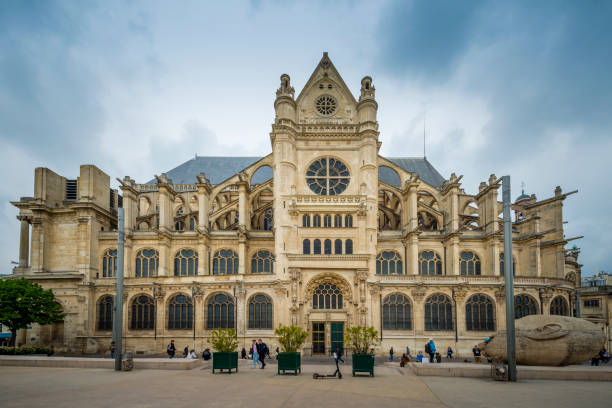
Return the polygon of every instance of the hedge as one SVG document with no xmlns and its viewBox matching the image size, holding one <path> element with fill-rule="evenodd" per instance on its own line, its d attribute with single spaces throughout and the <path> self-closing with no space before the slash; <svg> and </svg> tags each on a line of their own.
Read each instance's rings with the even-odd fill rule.
<svg viewBox="0 0 612 408">
<path fill-rule="evenodd" d="M 25 347 L 15 347 L 17 348 L 9 347 L 0 347 L 0 355 L 21 355 L 38 354 L 53 355 L 53 350 L 48 347 L 29 347 L 23 346 Z"/>
</svg>

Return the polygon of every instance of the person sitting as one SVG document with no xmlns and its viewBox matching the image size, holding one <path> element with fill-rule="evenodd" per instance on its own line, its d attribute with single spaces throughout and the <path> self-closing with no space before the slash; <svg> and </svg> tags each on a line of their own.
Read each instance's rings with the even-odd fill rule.
<svg viewBox="0 0 612 408">
<path fill-rule="evenodd" d="M 208 348 L 204 350 L 203 355 L 203 360 L 210 360 L 211 358 L 211 354 L 209 349 Z"/>
<path fill-rule="evenodd" d="M 600 364 L 600 356 L 598 353 L 597 355 L 593 356 L 591 360 L 591 366 L 599 366 Z"/>
<path fill-rule="evenodd" d="M 479 345 L 474 345 L 473 349 L 472 349 L 474 357 L 475 362 L 480 363 L 481 361 L 481 351 L 478 346 Z"/>
<path fill-rule="evenodd" d="M 441 363 L 441 356 L 439 352 L 437 352 L 435 353 L 434 362 Z"/>
<path fill-rule="evenodd" d="M 447 352 L 447 356 L 445 356 L 449 359 L 452 359 L 453 357 L 453 349 L 449 346 L 448 345 Z"/>
<path fill-rule="evenodd" d="M 196 354 L 194 349 L 191 349 L 191 350 L 187 356 L 184 358 L 191 359 L 196 359 L 198 358 L 197 354 Z"/>
<path fill-rule="evenodd" d="M 243 359 L 247 359 L 247 355 L 246 350 L 243 346 L 241 353 L 241 358 Z"/>
<path fill-rule="evenodd" d="M 608 363 L 610 360 L 610 355 L 605 348 L 601 348 L 603 349 L 599 352 L 600 360 L 600 361 L 604 363 Z"/>
<path fill-rule="evenodd" d="M 423 356 L 423 355 L 422 351 L 418 351 L 417 354 L 416 358 L 416 362 L 422 362 Z"/>
<path fill-rule="evenodd" d="M 409 361 L 409 357 L 404 353 L 401 358 L 400 363 L 400 367 L 405 367 L 405 366 Z"/>
</svg>

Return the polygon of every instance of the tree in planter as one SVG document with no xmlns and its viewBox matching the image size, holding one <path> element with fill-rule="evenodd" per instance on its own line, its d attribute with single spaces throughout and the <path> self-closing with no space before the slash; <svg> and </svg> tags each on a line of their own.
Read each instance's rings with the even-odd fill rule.
<svg viewBox="0 0 612 408">
<path fill-rule="evenodd" d="M 220 329 L 222 328 L 212 330 L 210 340 L 214 350 L 218 352 L 235 352 L 238 345 L 237 334 L 235 329 Z"/>
<path fill-rule="evenodd" d="M 7 326 L 11 331 L 12 335 L 10 345 L 15 347 L 16 334 L 17 330 L 26 328 L 32 323 L 37 323 L 41 325 L 48 325 L 62 320 L 65 316 L 60 305 L 56 301 L 52 290 L 45 290 L 38 284 L 30 282 L 24 278 L 19 279 L 10 279 L 0 280 L 0 323 Z"/>
<path fill-rule="evenodd" d="M 275 330 L 275 334 L 280 337 L 277 338 L 284 352 L 278 354 L 278 360 L 277 373 L 284 372 L 288 370 L 293 371 L 297 375 L 298 371 L 301 372 L 301 357 L 298 351 L 304 343 L 308 335 L 309 334 L 300 327 L 293 325 L 287 326 L 281 325 Z"/>
<path fill-rule="evenodd" d="M 346 329 L 345 340 L 351 347 L 353 351 L 352 360 L 352 373 L 354 377 L 356 372 L 366 372 L 373 376 L 374 376 L 374 356 L 369 354 L 370 348 L 376 344 L 378 339 L 378 332 L 373 327 L 355 326 Z"/>
</svg>

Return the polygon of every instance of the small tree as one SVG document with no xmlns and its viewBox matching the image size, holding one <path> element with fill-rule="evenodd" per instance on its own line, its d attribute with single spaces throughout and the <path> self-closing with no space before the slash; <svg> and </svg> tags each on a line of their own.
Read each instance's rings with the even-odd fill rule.
<svg viewBox="0 0 612 408">
<path fill-rule="evenodd" d="M 235 352 L 238 345 L 237 334 L 235 329 L 224 329 L 221 328 L 212 330 L 210 340 L 214 350 L 218 352 Z"/>
<path fill-rule="evenodd" d="M 278 340 L 281 345 L 283 352 L 288 353 L 294 353 L 298 351 L 304 343 L 308 335 L 309 334 L 300 327 L 294 325 L 286 326 L 282 325 L 275 329 L 275 334 L 279 336 Z"/>
<path fill-rule="evenodd" d="M 44 290 L 39 284 L 30 282 L 24 278 L 19 279 L 10 279 L 0 280 L 0 323 L 7 326 L 11 330 L 12 336 L 10 345 L 14 347 L 15 343 L 17 330 L 26 328 L 32 323 L 37 323 L 41 325 L 47 325 L 62 320 L 65 316 L 60 305 L 56 301 L 52 290 Z"/>
<path fill-rule="evenodd" d="M 351 346 L 353 353 L 360 354 L 368 354 L 371 346 L 377 344 L 378 332 L 372 327 L 357 326 L 353 327 L 347 328 L 345 336 L 346 342 Z"/>
</svg>

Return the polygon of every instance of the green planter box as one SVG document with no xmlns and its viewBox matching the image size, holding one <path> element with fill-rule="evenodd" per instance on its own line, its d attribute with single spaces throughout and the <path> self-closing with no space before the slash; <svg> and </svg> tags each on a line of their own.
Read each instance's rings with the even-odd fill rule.
<svg viewBox="0 0 612 408">
<path fill-rule="evenodd" d="M 278 368 L 277 372 L 280 376 L 282 370 L 283 374 L 287 371 L 293 371 L 296 376 L 298 372 L 301 373 L 301 356 L 299 352 L 291 353 L 284 353 L 280 352 L 278 356 Z"/>
<path fill-rule="evenodd" d="M 213 352 L 213 366 L 212 370 L 214 374 L 215 370 L 216 369 L 221 371 L 226 370 L 231 374 L 231 370 L 234 369 L 238 372 L 238 352 Z"/>
<path fill-rule="evenodd" d="M 352 374 L 354 377 L 356 372 L 365 372 L 369 373 L 373 378 L 374 374 L 374 355 L 370 354 L 352 354 Z"/>
</svg>

